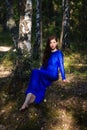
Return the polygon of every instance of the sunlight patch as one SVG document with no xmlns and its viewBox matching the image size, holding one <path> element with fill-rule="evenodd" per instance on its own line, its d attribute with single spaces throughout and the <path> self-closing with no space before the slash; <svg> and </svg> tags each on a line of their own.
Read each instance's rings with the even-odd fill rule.
<svg viewBox="0 0 87 130">
<path fill-rule="evenodd" d="M 5 77 L 7 77 L 11 75 L 12 73 L 12 71 L 6 70 L 5 71 L 1 71 L 0 74 L 0 78 Z"/>
<path fill-rule="evenodd" d="M 58 109 L 58 113 L 59 117 L 58 115 L 60 121 L 59 122 L 54 128 L 54 130 L 68 130 L 73 129 L 74 120 L 72 115 L 73 114 L 68 112 L 64 109 Z"/>
<path fill-rule="evenodd" d="M 0 52 L 5 52 L 9 51 L 12 47 L 4 46 L 0 46 Z"/>
</svg>

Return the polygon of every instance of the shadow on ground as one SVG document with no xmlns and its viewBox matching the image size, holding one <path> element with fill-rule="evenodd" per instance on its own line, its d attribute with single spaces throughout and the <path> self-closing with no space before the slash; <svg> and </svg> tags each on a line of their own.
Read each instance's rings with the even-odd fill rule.
<svg viewBox="0 0 87 130">
<path fill-rule="evenodd" d="M 87 83 L 86 79 L 87 77 L 83 77 L 83 78 L 79 76 L 77 77 L 73 76 L 70 83 L 63 84 L 61 80 L 55 82 L 48 88 L 46 93 L 46 97 L 42 103 L 38 105 L 34 104 L 30 105 L 29 109 L 23 112 L 19 112 L 19 109 L 24 99 L 24 90 L 25 90 L 28 83 L 29 82 L 24 82 L 20 80 L 14 79 L 14 77 L 0 78 L 0 130 L 87 130 Z M 67 75 L 67 77 L 71 77 L 71 75 Z"/>
</svg>

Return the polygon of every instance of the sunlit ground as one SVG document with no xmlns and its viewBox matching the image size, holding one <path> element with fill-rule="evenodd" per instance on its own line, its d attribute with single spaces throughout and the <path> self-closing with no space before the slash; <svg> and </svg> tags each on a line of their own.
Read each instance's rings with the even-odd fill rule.
<svg viewBox="0 0 87 130">
<path fill-rule="evenodd" d="M 6 52 L 10 50 L 11 48 L 12 47 L 4 46 L 0 46 L 0 52 Z"/>
<path fill-rule="evenodd" d="M 12 72 L 11 73 L 11 69 L 10 71 L 8 67 L 6 70 L 6 65 L 10 62 L 8 61 L 7 60 L 8 63 L 5 62 L 5 57 L 3 61 L 1 61 L 0 68 L 0 78 L 9 76 Z M 6 46 L 0 46 L 0 53 L 4 53 L 10 51 L 12 47 Z M 5 65 L 4 66 L 4 64 L 5 64 Z"/>
</svg>

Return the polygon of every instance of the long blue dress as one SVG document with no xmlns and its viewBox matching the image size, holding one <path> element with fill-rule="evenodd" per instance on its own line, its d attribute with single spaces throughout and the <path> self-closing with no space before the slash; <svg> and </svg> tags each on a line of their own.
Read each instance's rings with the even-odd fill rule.
<svg viewBox="0 0 87 130">
<path fill-rule="evenodd" d="M 35 95 L 36 96 L 35 103 L 40 103 L 42 100 L 43 102 L 43 100 L 45 96 L 45 92 L 48 86 L 50 86 L 53 81 L 58 80 L 59 76 L 58 71 L 58 69 L 60 69 L 60 73 L 61 73 L 62 80 L 66 79 L 65 75 L 64 66 L 63 54 L 62 51 L 58 50 L 56 51 L 51 53 L 50 57 L 48 61 L 47 67 L 45 69 L 43 66 L 39 69 L 36 69 L 32 70 L 30 79 L 28 87 L 25 93 L 26 94 L 31 93 Z"/>
</svg>

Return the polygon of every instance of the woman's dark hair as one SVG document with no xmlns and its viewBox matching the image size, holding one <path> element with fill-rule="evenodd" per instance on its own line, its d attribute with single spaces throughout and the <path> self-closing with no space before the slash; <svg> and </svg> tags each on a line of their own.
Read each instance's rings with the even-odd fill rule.
<svg viewBox="0 0 87 130">
<path fill-rule="evenodd" d="M 57 43 L 57 41 L 58 41 L 56 36 L 50 36 L 47 40 L 46 46 L 44 52 L 42 64 L 45 68 L 47 65 L 47 63 L 51 53 L 50 42 L 51 40 L 55 39 Z M 58 49 L 58 45 L 56 48 Z"/>
</svg>

